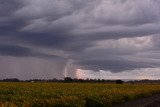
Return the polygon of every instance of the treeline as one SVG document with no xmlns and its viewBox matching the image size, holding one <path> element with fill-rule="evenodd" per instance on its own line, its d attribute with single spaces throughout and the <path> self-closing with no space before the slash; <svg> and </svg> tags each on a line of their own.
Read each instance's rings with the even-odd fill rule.
<svg viewBox="0 0 160 107">
<path fill-rule="evenodd" d="M 0 80 L 2 82 L 20 82 L 20 80 L 16 78 L 5 78 L 7 79 Z"/>
<path fill-rule="evenodd" d="M 94 82 L 101 83 L 99 82 L 103 83 L 107 82 L 108 83 L 115 83 L 116 81 L 117 80 L 112 80 L 98 79 L 80 79 L 68 77 L 63 78 L 65 79 L 55 79 L 57 78 L 51 79 L 34 79 L 24 80 L 20 80 L 17 78 L 9 78 L 0 80 L 2 82 L 85 82 L 83 83 L 87 82 L 91 82 L 96 83 Z M 118 80 L 119 81 L 123 82 L 124 81 Z"/>
<path fill-rule="evenodd" d="M 114 80 L 100 79 L 80 79 L 68 77 L 63 78 L 65 79 L 55 79 L 57 78 L 51 79 L 34 79 L 24 80 L 20 80 L 17 78 L 8 78 L 0 80 L 0 82 L 65 82 L 69 83 L 73 82 L 88 83 L 86 82 L 95 83 L 112 83 L 123 84 L 124 82 L 123 80 L 117 79 L 119 80 Z M 125 81 L 125 83 L 132 83 L 130 84 L 139 83 L 160 83 L 160 80 L 153 80 L 146 79 L 142 80 L 137 80 Z"/>
<path fill-rule="evenodd" d="M 158 80 L 154 80 L 144 79 L 142 80 L 137 80 L 127 81 L 130 83 L 160 83 L 160 82 L 159 78 Z"/>
</svg>

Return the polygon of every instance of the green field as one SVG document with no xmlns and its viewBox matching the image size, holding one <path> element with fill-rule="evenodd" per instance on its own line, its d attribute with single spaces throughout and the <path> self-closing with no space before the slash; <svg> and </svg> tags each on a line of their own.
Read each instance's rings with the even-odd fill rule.
<svg viewBox="0 0 160 107">
<path fill-rule="evenodd" d="M 156 84 L 150 85 L 152 84 L 133 84 L 135 85 L 129 84 L 116 84 L 96 83 L 30 83 L 20 82 L 16 83 L 6 82 L 7 83 L 1 82 L 0 85 L 0 106 L 12 107 L 16 106 L 21 107 L 62 107 L 98 107 L 106 107 L 110 106 L 114 104 L 121 103 L 135 99 L 151 95 L 155 93 L 159 93 L 160 91 L 160 85 Z"/>
</svg>

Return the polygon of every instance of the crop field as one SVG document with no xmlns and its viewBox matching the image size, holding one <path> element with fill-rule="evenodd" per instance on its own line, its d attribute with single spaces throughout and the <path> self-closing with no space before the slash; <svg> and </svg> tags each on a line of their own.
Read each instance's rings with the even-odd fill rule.
<svg viewBox="0 0 160 107">
<path fill-rule="evenodd" d="M 0 106 L 7 107 L 59 107 L 109 107 L 115 104 L 124 103 L 124 102 L 143 97 L 149 96 L 153 94 L 158 93 L 160 92 L 160 85 L 156 84 L 117 84 L 97 83 L 35 83 L 19 82 L 15 83 L 9 82 L 1 82 L 0 85 Z"/>
</svg>

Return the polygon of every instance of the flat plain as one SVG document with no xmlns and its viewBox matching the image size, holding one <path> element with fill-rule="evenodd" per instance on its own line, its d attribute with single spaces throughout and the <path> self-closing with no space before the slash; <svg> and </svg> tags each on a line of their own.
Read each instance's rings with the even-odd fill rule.
<svg viewBox="0 0 160 107">
<path fill-rule="evenodd" d="M 125 84 L 95 83 L 41 83 L 19 82 L 0 82 L 0 106 L 13 107 L 66 107 L 111 107 L 111 106 L 116 104 L 120 104 L 137 99 L 149 96 L 160 93 L 160 84 Z"/>
</svg>

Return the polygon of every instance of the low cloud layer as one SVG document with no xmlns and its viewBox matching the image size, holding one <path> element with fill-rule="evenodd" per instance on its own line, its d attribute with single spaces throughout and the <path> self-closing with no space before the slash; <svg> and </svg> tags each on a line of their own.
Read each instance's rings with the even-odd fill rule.
<svg viewBox="0 0 160 107">
<path fill-rule="evenodd" d="M 49 74 L 53 71 L 53 78 L 62 78 L 64 75 L 65 66 L 67 66 L 68 76 L 76 77 L 76 69 L 89 70 L 93 72 L 93 73 L 101 70 L 116 73 L 127 72 L 139 69 L 148 69 L 159 68 L 160 64 L 160 55 L 159 57 L 160 50 L 159 45 L 160 47 L 160 2 L 157 0 L 101 0 L 50 0 L 41 1 L 43 0 L 0 0 L 0 57 L 7 60 L 12 60 L 12 62 L 27 64 L 29 59 L 32 64 L 36 63 L 36 66 L 30 66 L 27 68 L 35 73 L 27 78 L 43 78 L 43 76 L 38 76 L 39 74 L 35 69 L 41 65 L 40 74 L 46 74 L 45 78 L 51 78 Z M 7 75 L 17 74 L 30 74 L 26 67 L 12 64 L 7 65 L 7 63 L 3 59 L 0 64 L 0 73 L 7 77 Z M 49 62 L 54 63 L 54 67 L 49 66 Z M 35 62 L 35 59 L 43 61 L 41 63 Z M 18 68 L 13 71 L 10 70 L 15 67 Z M 22 78 L 26 75 L 22 75 L 17 77 Z M 6 67 L 1 67 L 4 63 Z M 55 75 L 60 74 L 62 75 Z"/>
</svg>

